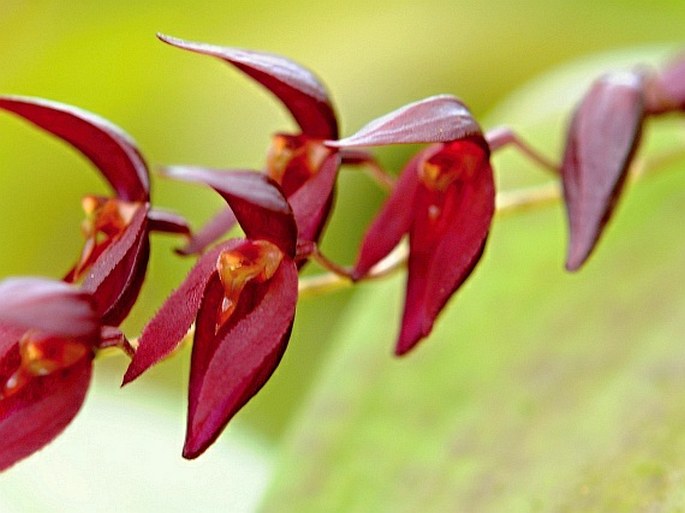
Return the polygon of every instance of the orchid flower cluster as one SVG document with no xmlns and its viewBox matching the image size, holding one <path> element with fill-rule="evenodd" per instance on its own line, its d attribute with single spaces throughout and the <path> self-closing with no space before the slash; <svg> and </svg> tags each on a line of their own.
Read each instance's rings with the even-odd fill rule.
<svg viewBox="0 0 685 513">
<path fill-rule="evenodd" d="M 86 196 L 83 201 L 86 218 L 81 227 L 86 241 L 76 262 L 60 281 L 31 277 L 7 278 L 0 286 L 0 471 L 48 444 L 73 420 L 86 395 L 96 352 L 116 346 L 132 359 L 122 381 L 127 384 L 174 352 L 191 331 L 193 338 L 189 380 L 187 430 L 182 456 L 195 459 L 215 441 L 230 420 L 268 381 L 286 350 L 295 317 L 300 269 L 312 259 L 341 281 L 352 282 L 376 278 L 406 264 L 407 274 L 404 308 L 394 352 L 402 356 L 428 336 L 445 305 L 473 271 L 482 256 L 496 207 L 491 153 L 511 143 L 559 177 L 569 221 L 568 270 L 578 270 L 593 251 L 621 193 L 647 117 L 685 110 L 685 58 L 677 59 L 660 71 L 644 69 L 608 74 L 596 80 L 574 111 L 560 164 L 543 157 L 507 128 L 484 133 L 464 103 L 452 95 L 438 95 L 412 103 L 373 121 L 354 134 L 340 138 L 336 112 L 325 88 L 310 71 L 282 56 L 192 42 L 162 35 L 158 38 L 176 48 L 221 59 L 255 80 L 281 100 L 299 127 L 299 132 L 275 134 L 263 171 L 210 169 L 190 166 L 162 167 L 161 175 L 210 187 L 226 201 L 226 207 L 195 233 L 181 216 L 151 207 L 149 169 L 135 143 L 125 132 L 95 115 L 70 106 L 35 98 L 0 96 L 0 109 L 17 115 L 70 144 L 92 162 L 114 191 L 111 197 Z M 363 238 L 355 263 L 350 268 L 327 259 L 318 247 L 333 209 L 336 179 L 342 166 L 364 166 L 390 193 Z M 118 328 L 135 304 L 146 274 L 152 231 L 184 237 L 178 253 L 198 257 L 193 269 L 147 324 L 137 340 L 130 342 Z M 367 148 L 410 143 L 428 145 L 409 160 L 397 179 L 384 171 Z M 224 239 L 236 223 L 244 237 Z M 409 245 L 402 258 L 395 257 L 406 235 Z"/>
</svg>

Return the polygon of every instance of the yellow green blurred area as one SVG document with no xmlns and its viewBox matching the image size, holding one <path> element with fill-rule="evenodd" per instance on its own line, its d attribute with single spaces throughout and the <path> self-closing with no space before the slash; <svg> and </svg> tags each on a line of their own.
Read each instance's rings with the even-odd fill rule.
<svg viewBox="0 0 685 513">
<path fill-rule="evenodd" d="M 400 361 L 391 356 L 401 303 L 402 277 L 301 301 L 289 349 L 274 377 L 203 457 L 193 463 L 181 460 L 188 358 L 186 349 L 122 391 L 117 387 L 127 362 L 118 355 L 97 361 L 95 384 L 81 413 L 58 441 L 0 476 L 0 512 L 125 511 L 411 512 L 681 511 L 685 506 L 685 346 L 685 235 L 679 222 L 685 212 L 685 161 L 682 157 L 645 181 L 630 186 L 595 256 L 579 275 L 563 273 L 566 222 L 560 205 L 496 219 L 483 262 L 417 351 Z M 657 65 L 684 44 L 685 4 L 681 1 L 435 1 L 320 2 L 224 1 L 75 2 L 0 0 L 0 93 L 38 96 L 79 106 L 111 120 L 134 137 L 152 168 L 181 163 L 227 168 L 262 168 L 272 133 L 295 129 L 290 117 L 268 93 L 222 62 L 162 45 L 154 33 L 280 53 L 312 68 L 330 89 L 345 135 L 398 106 L 437 93 L 451 93 L 463 98 L 486 129 L 506 122 L 549 156 L 558 158 L 570 109 L 592 79 L 605 70 L 644 62 Z M 107 189 L 90 164 L 64 144 L 9 115 L 0 113 L 0 277 L 21 274 L 61 277 L 80 251 L 81 196 Z M 351 263 L 365 226 L 384 196 L 361 172 L 343 170 L 335 213 L 323 246 L 335 260 Z M 133 338 L 193 263 L 173 255 L 174 239 L 155 235 L 148 277 L 139 302 L 123 329 Z M 177 210 L 198 226 L 222 203 L 207 190 L 153 177 L 153 202 Z M 671 117 L 650 123 L 640 157 L 648 159 L 685 149 L 684 118 Z M 508 149 L 494 159 L 499 184 L 506 189 L 551 179 Z M 383 164 L 396 172 L 415 147 L 378 151 Z"/>
</svg>

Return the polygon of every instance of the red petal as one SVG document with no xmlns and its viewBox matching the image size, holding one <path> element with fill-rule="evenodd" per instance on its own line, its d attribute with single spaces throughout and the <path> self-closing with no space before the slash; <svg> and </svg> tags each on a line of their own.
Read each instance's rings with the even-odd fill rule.
<svg viewBox="0 0 685 513">
<path fill-rule="evenodd" d="M 69 143 L 94 163 L 116 191 L 119 198 L 129 201 L 147 201 L 149 197 L 149 186 L 148 169 L 135 144 L 129 136 L 119 128 L 96 115 L 67 105 L 36 98 L 9 96 L 0 96 L 0 108 L 10 111 L 20 116 Z"/>
<path fill-rule="evenodd" d="M 338 129 L 334 110 L 326 90 L 313 73 L 292 61 L 281 56 L 260 52 L 187 41 L 158 33 L 159 40 L 182 49 L 219 58 L 231 64 L 264 86 L 283 102 L 301 128 L 303 133 L 313 138 L 334 139 L 338 137 Z"/>
<path fill-rule="evenodd" d="M 641 76 L 634 73 L 616 73 L 602 78 L 596 81 L 575 112 L 570 128 L 562 168 L 563 187 L 570 228 L 570 239 L 566 265 L 568 270 L 576 270 L 584 263 L 596 244 L 619 196 L 631 161 L 639 142 L 644 114 L 644 106 Z"/>
<path fill-rule="evenodd" d="M 79 410 L 84 400 L 91 376 L 91 361 L 89 357 L 67 368 L 42 377 L 37 377 L 30 382 L 20 391 L 14 395 L 0 400 L 0 472 L 43 447 L 63 431 Z M 4 381 L 9 375 L 0 376 Z"/>
<path fill-rule="evenodd" d="M 288 199 L 293 211 L 298 230 L 298 235 L 301 240 L 312 241 L 317 241 L 328 219 L 334 196 L 334 187 L 341 160 L 337 154 L 332 154 L 326 158 L 320 169 L 295 192 Z"/>
<path fill-rule="evenodd" d="M 93 300 L 89 294 L 65 283 L 38 278 L 25 278 L 9 278 L 0 282 L 0 323 L 25 330 L 34 328 L 61 336 L 74 337 L 90 336 L 99 330 L 100 323 L 93 304 Z"/>
<path fill-rule="evenodd" d="M 236 221 L 235 216 L 230 208 L 224 208 L 212 218 L 198 231 L 191 236 L 187 244 L 175 251 L 182 255 L 201 254 L 210 245 L 221 238 L 225 234 L 235 225 Z"/>
<path fill-rule="evenodd" d="M 359 279 L 365 276 L 373 266 L 388 255 L 399 243 L 402 237 L 409 232 L 415 210 L 412 206 L 419 183 L 418 174 L 418 165 L 429 155 L 435 152 L 441 146 L 428 148 L 416 155 L 407 165 L 402 172 L 391 194 L 364 235 L 361 247 L 353 273 L 354 279 Z"/>
<path fill-rule="evenodd" d="M 205 184 L 215 189 L 228 203 L 248 238 L 255 240 L 265 240 L 275 243 L 286 255 L 295 256 L 297 229 L 291 208 L 277 184 L 262 173 L 249 171 L 224 171 L 188 166 L 165 167 L 163 174 L 173 178 Z"/>
<path fill-rule="evenodd" d="M 107 247 L 95 262 L 83 282 L 83 289 L 91 293 L 95 299 L 98 311 L 102 317 L 103 323 L 115 326 L 119 325 L 128 314 L 139 293 L 147 267 L 149 252 L 149 245 L 147 229 L 147 213 L 149 208 L 148 204 L 142 204 L 136 211 L 131 221 L 119 237 Z"/>
<path fill-rule="evenodd" d="M 445 151 L 454 151 L 457 155 L 474 156 L 482 160 L 471 179 L 454 181 L 445 192 L 432 191 L 423 186 L 417 188 L 414 209 L 416 213 L 410 232 L 410 251 L 408 265 L 407 290 L 401 331 L 396 347 L 396 354 L 401 355 L 413 348 L 421 339 L 429 334 L 436 318 L 448 300 L 468 277 L 480 259 L 487 237 L 494 212 L 495 200 L 494 180 L 485 141 L 478 141 L 478 146 L 470 141 L 458 141 L 448 146 Z M 432 220 L 431 207 L 434 205 L 442 210 L 437 220 Z"/>
<path fill-rule="evenodd" d="M 230 249 L 240 244 L 242 240 L 233 240 L 216 247 L 201 256 L 179 288 L 172 293 L 156 314 L 144 328 L 140 337 L 138 348 L 128 368 L 123 380 L 123 384 L 132 381 L 149 368 L 167 356 L 176 349 L 186 334 L 197 314 L 204 290 L 210 277 L 215 270 L 216 262 L 219 255 L 224 249 Z"/>
<path fill-rule="evenodd" d="M 481 129 L 464 104 L 456 98 L 450 95 L 438 95 L 406 105 L 388 114 L 369 123 L 353 135 L 338 141 L 326 141 L 326 145 L 331 147 L 342 148 L 410 143 L 430 143 L 445 142 L 481 134 Z"/>
<path fill-rule="evenodd" d="M 267 283 L 267 290 L 260 302 L 246 315 L 239 319 L 227 330 L 219 331 L 220 340 L 212 340 L 217 298 L 224 297 L 219 293 L 213 294 L 209 290 L 198 319 L 198 330 L 193 348 L 190 380 L 188 424 L 183 456 L 187 458 L 196 458 L 211 445 L 229 421 L 246 402 L 259 391 L 275 370 L 287 345 L 294 317 L 297 298 L 297 270 L 293 260 L 284 260 L 275 274 Z"/>
</svg>

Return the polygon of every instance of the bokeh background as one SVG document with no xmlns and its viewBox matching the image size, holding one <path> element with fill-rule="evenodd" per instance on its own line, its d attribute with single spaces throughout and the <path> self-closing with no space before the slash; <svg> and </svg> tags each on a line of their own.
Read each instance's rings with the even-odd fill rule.
<svg viewBox="0 0 685 513">
<path fill-rule="evenodd" d="M 559 204 L 496 219 L 483 263 L 441 317 L 432 336 L 404 360 L 391 357 L 401 303 L 403 276 L 301 301 L 291 344 L 277 373 L 205 455 L 193 463 L 181 460 L 188 358 L 187 349 L 122 391 L 117 387 L 127 362 L 117 355 L 97 360 L 95 384 L 81 413 L 63 435 L 50 446 L 0 476 L 0 512 L 114 511 L 425 512 L 464 511 L 678 511 L 685 507 L 685 235 L 681 230 L 685 195 L 685 157 L 628 190 L 595 256 L 577 276 L 564 273 L 565 219 Z M 182 163 L 261 169 L 272 132 L 293 130 L 292 120 L 267 93 L 224 63 L 162 45 L 153 35 L 159 31 L 193 40 L 272 51 L 292 58 L 314 70 L 326 83 L 338 109 L 344 134 L 407 102 L 442 92 L 460 95 L 486 128 L 508 123 L 549 156 L 558 156 L 569 111 L 592 79 L 607 70 L 643 62 L 657 65 L 683 45 L 684 2 L 495 0 L 485 3 L 458 0 L 310 2 L 236 1 L 59 2 L 51 0 L 1 0 L 0 5 L 0 92 L 49 98 L 93 111 L 121 126 L 136 139 L 151 165 Z M 63 144 L 4 113 L 0 118 L 0 276 L 32 274 L 60 277 L 80 251 L 81 195 L 107 190 L 89 163 Z M 359 172 L 348 170 L 341 175 L 338 205 L 324 244 L 329 255 L 350 263 L 364 228 L 382 199 L 382 193 Z M 155 237 L 151 264 L 141 300 L 124 327 L 132 338 L 193 263 L 171 255 L 174 240 Z M 199 224 L 221 204 L 207 190 L 153 179 L 155 205 L 175 208 Z M 650 122 L 640 157 L 649 162 L 685 148 L 685 124 L 677 116 Z M 551 180 L 508 149 L 493 159 L 502 190 Z M 398 148 L 377 152 L 385 166 L 396 171 L 415 148 Z"/>
</svg>

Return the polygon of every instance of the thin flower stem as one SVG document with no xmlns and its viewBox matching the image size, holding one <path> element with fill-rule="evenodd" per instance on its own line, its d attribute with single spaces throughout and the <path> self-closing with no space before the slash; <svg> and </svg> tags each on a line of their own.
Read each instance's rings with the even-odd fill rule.
<svg viewBox="0 0 685 513">
<path fill-rule="evenodd" d="M 549 159 L 540 153 L 522 139 L 511 129 L 505 126 L 501 126 L 490 130 L 485 134 L 485 138 L 493 153 L 502 148 L 508 146 L 514 146 L 522 153 L 545 169 L 549 171 L 555 176 L 559 176 L 560 172 L 560 168 L 558 164 Z"/>
<path fill-rule="evenodd" d="M 394 187 L 396 180 L 393 176 L 383 169 L 375 158 L 370 154 L 362 151 L 352 150 L 342 150 L 341 155 L 343 164 L 362 167 L 366 174 L 379 186 L 386 192 L 390 192 Z"/>
</svg>

